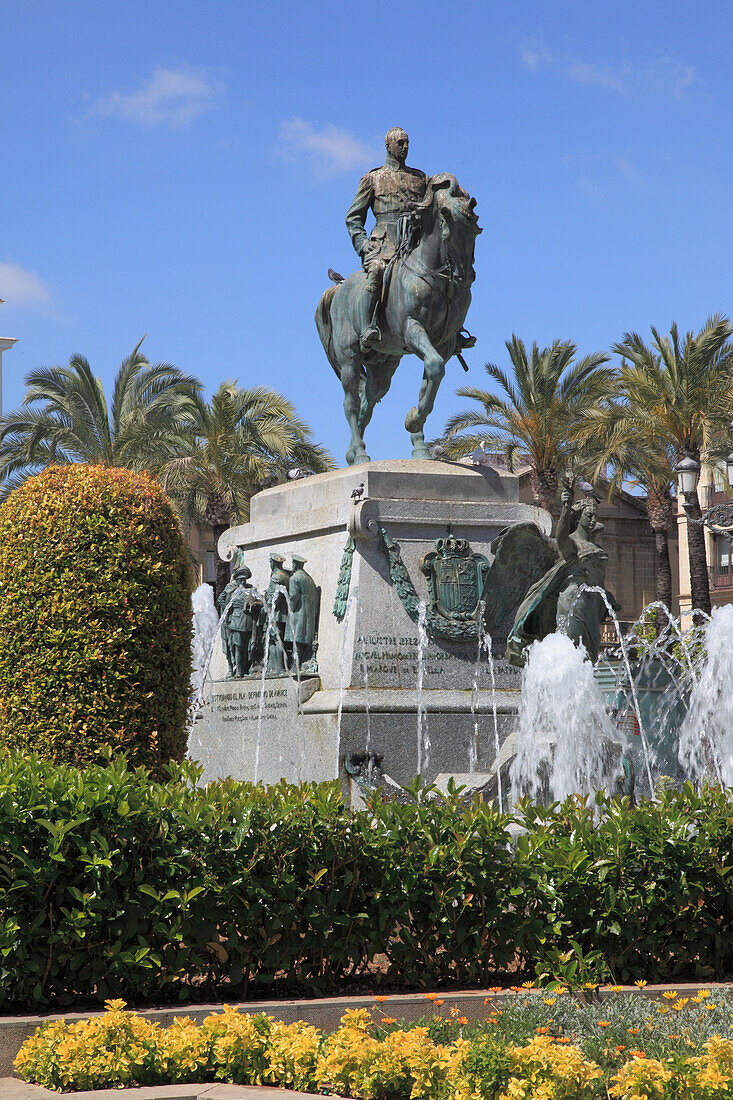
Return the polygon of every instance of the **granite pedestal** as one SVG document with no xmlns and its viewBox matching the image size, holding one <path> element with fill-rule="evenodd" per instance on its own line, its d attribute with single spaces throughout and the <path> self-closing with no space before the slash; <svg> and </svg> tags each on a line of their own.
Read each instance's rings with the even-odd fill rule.
<svg viewBox="0 0 733 1100">
<path fill-rule="evenodd" d="M 346 788 L 351 782 L 345 765 L 351 756 L 367 751 L 381 757 L 383 772 L 400 784 L 415 776 L 418 760 L 418 704 L 424 713 L 430 748 L 422 753 L 423 779 L 468 772 L 472 741 L 478 726 L 476 773 L 490 773 L 496 754 L 495 706 L 499 743 L 511 732 L 517 708 L 521 674 L 498 655 L 503 643 L 495 638 L 494 697 L 486 655 L 478 662 L 477 639 L 450 641 L 430 637 L 422 658 L 422 693 L 418 693 L 419 633 L 392 581 L 379 529 L 396 542 L 418 597 L 429 602 L 428 584 L 419 562 L 446 535 L 468 540 L 471 550 L 492 560 L 491 542 L 505 527 L 532 521 L 549 534 L 549 516 L 541 509 L 518 502 L 518 478 L 490 467 L 440 462 L 407 460 L 374 462 L 272 487 L 252 497 L 249 523 L 228 529 L 219 541 L 220 554 L 230 560 L 238 547 L 252 572 L 251 584 L 263 593 L 269 581 L 269 554 L 305 556 L 307 570 L 321 590 L 316 676 L 294 683 L 292 676 L 266 677 L 264 699 L 260 699 L 260 679 L 225 680 L 226 666 L 221 652 L 214 657 L 204 695 L 205 702 L 188 750 L 205 765 L 204 780 L 227 775 L 248 779 L 257 779 L 301 781 L 340 778 Z M 333 613 L 339 578 L 350 538 L 353 542 L 348 601 L 342 620 Z"/>
</svg>

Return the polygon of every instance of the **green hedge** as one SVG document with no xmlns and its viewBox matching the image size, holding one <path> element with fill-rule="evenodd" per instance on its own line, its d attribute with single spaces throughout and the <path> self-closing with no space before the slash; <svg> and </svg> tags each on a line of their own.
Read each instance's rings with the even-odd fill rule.
<svg viewBox="0 0 733 1100">
<path fill-rule="evenodd" d="M 0 506 L 0 743 L 22 753 L 35 752 L 59 762 L 86 764 L 98 759 L 100 746 L 106 743 L 154 771 L 170 758 L 181 760 L 186 748 L 186 722 L 190 682 L 191 611 L 189 570 L 183 536 L 168 499 L 153 478 L 127 470 L 90 465 L 52 466 L 24 483 Z"/>
<path fill-rule="evenodd" d="M 169 782 L 156 784 L 119 761 L 81 771 L 33 759 L 0 761 L 0 1004 L 4 1010 L 101 1002 L 117 995 L 132 1003 L 167 1000 L 237 999 L 295 988 L 320 993 L 340 988 L 351 976 L 367 974 L 377 955 L 390 983 L 417 987 L 452 982 L 465 986 L 515 982 L 546 972 L 577 979 L 608 974 L 618 981 L 732 977 L 733 971 L 732 903 L 733 798 L 721 790 L 665 792 L 658 803 L 573 802 L 545 811 L 527 808 L 520 821 L 527 829 L 513 849 L 509 818 L 484 805 L 464 810 L 456 797 L 406 806 L 386 803 L 350 816 L 335 785 L 262 789 L 230 781 L 200 789 L 192 785 L 193 769 L 183 765 Z"/>
</svg>

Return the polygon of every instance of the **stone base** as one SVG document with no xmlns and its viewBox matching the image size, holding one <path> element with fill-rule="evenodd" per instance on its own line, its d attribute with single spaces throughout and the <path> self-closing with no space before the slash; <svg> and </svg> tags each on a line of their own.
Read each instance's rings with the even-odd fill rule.
<svg viewBox="0 0 733 1100">
<path fill-rule="evenodd" d="M 196 723 L 188 752 L 205 765 L 205 780 L 227 775 L 254 780 L 259 728 L 258 779 L 267 782 L 340 778 L 346 792 L 353 785 L 345 764 L 349 756 L 368 751 L 381 755 L 383 772 L 398 784 L 408 783 L 417 772 L 417 721 L 420 656 L 419 631 L 394 586 L 379 534 L 381 528 L 396 544 L 418 598 L 430 606 L 430 592 L 419 562 L 448 534 L 468 541 L 471 551 L 492 560 L 491 542 L 505 526 L 533 522 L 548 533 L 549 516 L 538 508 L 518 502 L 518 478 L 488 468 L 436 462 L 404 461 L 371 463 L 268 489 L 252 498 L 250 523 L 228 530 L 220 541 L 220 553 L 229 559 L 239 546 L 260 593 L 268 586 L 270 553 L 305 556 L 307 570 L 322 591 L 318 632 L 318 678 L 304 680 L 299 691 L 291 677 L 266 678 L 262 720 L 259 713 L 259 684 L 252 680 L 222 682 L 227 670 L 221 651 L 214 656 L 201 719 Z M 490 673 L 485 653 L 479 661 L 475 635 L 451 642 L 432 637 L 424 648 L 422 707 L 426 713 L 430 751 L 423 753 L 423 778 L 431 783 L 439 775 L 468 773 L 475 723 L 479 726 L 477 772 L 490 772 L 496 754 Z M 494 667 L 499 742 L 513 729 L 522 674 L 498 657 Z M 353 540 L 346 614 L 334 607 L 348 540 Z"/>
</svg>

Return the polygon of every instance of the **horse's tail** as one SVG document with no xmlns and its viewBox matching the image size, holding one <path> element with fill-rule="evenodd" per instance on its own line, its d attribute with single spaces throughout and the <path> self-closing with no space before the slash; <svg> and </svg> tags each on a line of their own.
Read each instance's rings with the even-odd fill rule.
<svg viewBox="0 0 733 1100">
<path fill-rule="evenodd" d="M 339 288 L 340 283 L 331 286 L 325 291 L 320 300 L 315 315 L 315 322 L 322 343 L 328 359 L 338 378 L 340 379 L 340 367 L 334 351 L 333 330 L 330 308 L 334 296 Z"/>
</svg>

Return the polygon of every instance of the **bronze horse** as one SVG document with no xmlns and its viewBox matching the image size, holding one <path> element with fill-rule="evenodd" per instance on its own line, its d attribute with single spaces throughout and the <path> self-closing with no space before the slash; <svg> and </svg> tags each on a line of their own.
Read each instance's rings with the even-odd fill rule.
<svg viewBox="0 0 733 1100">
<path fill-rule="evenodd" d="M 345 458 L 350 465 L 368 462 L 363 436 L 377 402 L 388 392 L 393 375 L 403 355 L 413 352 L 423 360 L 424 369 L 417 407 L 410 408 L 404 423 L 413 444 L 412 458 L 431 458 L 422 429 L 432 409 L 447 361 L 466 345 L 459 339 L 471 298 L 475 237 L 481 232 L 474 209 L 477 201 L 459 186 L 454 176 L 446 173 L 430 178 L 425 198 L 403 217 L 398 251 L 385 276 L 386 300 L 381 308 L 379 321 L 382 337 L 378 347 L 365 353 L 359 349 L 362 312 L 358 304 L 364 292 L 365 274 L 361 270 L 328 289 L 321 298 L 315 315 L 316 325 L 327 356 L 345 391 L 344 408 L 352 437 Z"/>
</svg>

